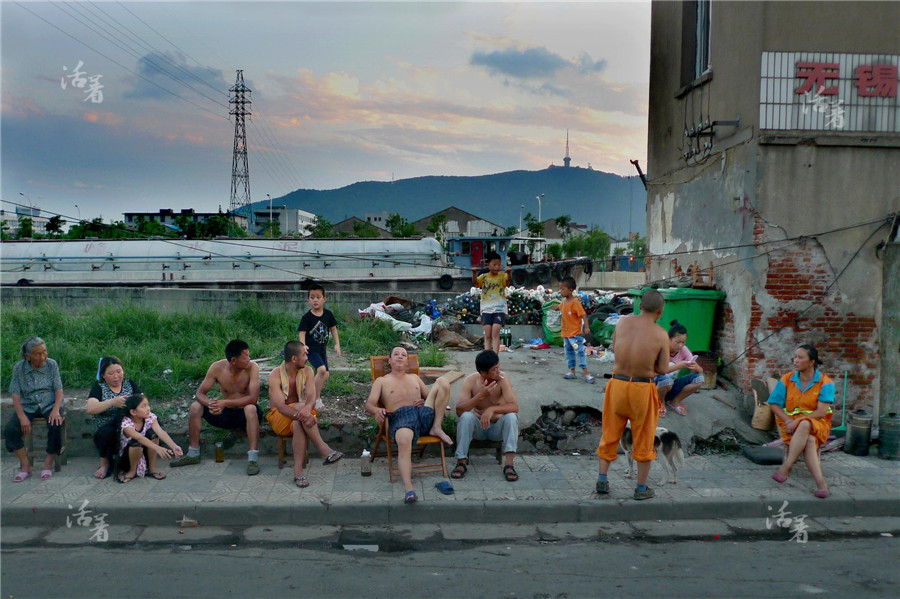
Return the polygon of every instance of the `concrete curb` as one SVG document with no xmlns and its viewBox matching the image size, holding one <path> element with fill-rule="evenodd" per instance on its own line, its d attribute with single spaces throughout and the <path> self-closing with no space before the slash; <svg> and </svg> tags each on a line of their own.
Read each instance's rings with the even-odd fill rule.
<svg viewBox="0 0 900 599">
<path fill-rule="evenodd" d="M 203 526 L 242 527 L 271 525 L 324 526 L 406 524 L 550 523 L 563 522 L 598 523 L 620 521 L 634 522 L 651 521 L 767 518 L 779 509 L 781 499 L 745 498 L 681 500 L 677 501 L 660 498 L 642 502 L 599 497 L 593 500 L 577 501 L 479 501 L 452 503 L 433 501 L 411 505 L 363 502 L 334 504 L 314 502 L 289 505 L 194 502 L 166 504 L 134 502 L 125 504 L 97 501 L 90 506 L 95 513 L 108 513 L 107 523 L 140 526 L 174 526 L 184 516 L 195 519 Z M 813 498 L 784 496 L 783 500 L 789 501 L 791 513 L 811 518 L 900 517 L 900 502 L 895 498 L 880 496 L 847 498 L 837 497 L 821 500 Z M 62 503 L 50 506 L 4 506 L 0 512 L 1 526 L 62 527 L 77 508 Z"/>
</svg>

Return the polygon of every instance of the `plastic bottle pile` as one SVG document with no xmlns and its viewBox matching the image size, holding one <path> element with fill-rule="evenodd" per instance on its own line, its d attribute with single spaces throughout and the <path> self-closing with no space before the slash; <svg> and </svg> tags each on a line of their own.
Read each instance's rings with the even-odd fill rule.
<svg viewBox="0 0 900 599">
<path fill-rule="evenodd" d="M 507 287 L 508 325 L 541 325 L 543 316 L 542 307 L 544 303 L 552 299 L 561 300 L 558 291 L 540 286 L 534 289 Z M 435 300 L 416 307 L 413 313 L 414 321 L 418 321 L 423 313 L 436 320 L 443 316 L 453 316 L 464 324 L 476 324 L 480 322 L 480 306 L 481 290 L 473 287 L 469 291 L 458 295 L 445 304 L 439 306 Z M 624 301 L 613 294 L 602 290 L 589 293 L 577 291 L 577 295 L 588 315 L 600 310 L 604 317 L 610 312 L 615 312 L 613 304 Z"/>
</svg>

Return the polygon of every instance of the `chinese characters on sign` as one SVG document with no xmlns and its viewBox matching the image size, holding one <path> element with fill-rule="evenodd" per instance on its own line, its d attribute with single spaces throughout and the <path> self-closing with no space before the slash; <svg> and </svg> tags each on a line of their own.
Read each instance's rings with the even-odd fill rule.
<svg viewBox="0 0 900 599">
<path fill-rule="evenodd" d="M 900 56 L 799 52 L 763 52 L 761 68 L 760 129 L 887 132 L 900 133 L 900 109 L 898 105 L 898 68 Z"/>
<path fill-rule="evenodd" d="M 807 115 L 811 110 L 817 113 L 824 113 L 826 121 L 826 128 L 839 130 L 844 128 L 844 117 L 843 100 L 829 100 L 825 95 L 825 87 L 820 87 L 814 95 L 811 89 L 801 98 L 802 110 L 802 114 Z"/>
<path fill-rule="evenodd" d="M 92 516 L 93 510 L 86 509 L 89 501 L 85 499 L 79 509 L 71 515 L 75 522 L 67 515 L 66 522 L 67 528 L 71 528 L 73 524 L 83 527 L 89 527 L 94 526 L 90 530 L 92 534 L 88 541 L 104 542 L 108 541 L 108 530 L 109 524 L 105 522 L 109 513 L 99 513 Z M 73 506 L 69 503 L 68 508 L 73 510 Z"/>
<path fill-rule="evenodd" d="M 781 507 L 774 515 L 774 519 L 766 518 L 766 525 L 767 529 L 771 529 L 773 525 L 782 528 L 787 528 L 793 535 L 789 541 L 796 541 L 804 545 L 808 539 L 808 526 L 805 522 L 806 515 L 801 515 L 790 518 L 791 512 L 785 511 L 788 506 L 788 501 L 784 501 Z M 772 506 L 767 506 L 768 511 L 773 511 Z"/>
<path fill-rule="evenodd" d="M 70 83 L 73 88 L 83 89 L 86 97 L 83 101 L 89 100 L 93 103 L 102 103 L 103 99 L 103 94 L 102 90 L 104 87 L 99 81 L 103 75 L 96 75 L 85 77 L 86 73 L 80 69 L 83 67 L 83 61 L 79 60 L 77 66 L 68 74 L 61 76 L 61 88 L 65 91 Z M 62 70 L 68 73 L 68 67 L 64 65 Z M 89 85 L 86 90 L 85 85 Z"/>
</svg>

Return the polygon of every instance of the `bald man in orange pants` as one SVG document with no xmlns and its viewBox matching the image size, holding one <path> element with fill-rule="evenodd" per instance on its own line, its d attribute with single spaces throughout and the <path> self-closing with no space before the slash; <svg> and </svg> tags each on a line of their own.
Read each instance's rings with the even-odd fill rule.
<svg viewBox="0 0 900 599">
<path fill-rule="evenodd" d="M 629 420 L 634 440 L 633 456 L 637 464 L 637 486 L 633 496 L 637 501 L 654 497 L 654 491 L 646 485 L 652 461 L 657 457 L 654 448 L 655 433 L 659 415 L 660 402 L 653 379 L 656 375 L 664 373 L 669 361 L 669 342 L 667 332 L 656 323 L 663 311 L 664 299 L 657 290 L 649 290 L 642 295 L 639 314 L 621 318 L 616 326 L 612 347 L 615 357 L 613 375 L 606 388 L 602 418 L 602 437 L 596 453 L 599 459 L 599 473 L 595 491 L 604 494 L 610 492 L 607 475 L 610 465 L 617 457 L 618 445 Z"/>
</svg>

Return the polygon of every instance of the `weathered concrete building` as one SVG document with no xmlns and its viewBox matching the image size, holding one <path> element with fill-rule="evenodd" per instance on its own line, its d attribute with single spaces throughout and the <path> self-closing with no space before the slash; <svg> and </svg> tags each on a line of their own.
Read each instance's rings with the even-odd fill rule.
<svg viewBox="0 0 900 599">
<path fill-rule="evenodd" d="M 820 349 L 825 372 L 837 380 L 839 402 L 844 371 L 849 379 L 848 406 L 867 407 L 877 414 L 900 410 L 898 315 L 897 214 L 900 209 L 900 115 L 897 93 L 900 58 L 900 3 L 862 2 L 692 2 L 653 2 L 652 13 L 648 177 L 648 236 L 651 255 L 651 281 L 675 275 L 673 262 L 715 264 L 715 282 L 727 295 L 718 316 L 716 347 L 723 359 L 725 376 L 747 391 L 750 379 L 786 372 L 796 344 L 813 341 Z"/>
</svg>

